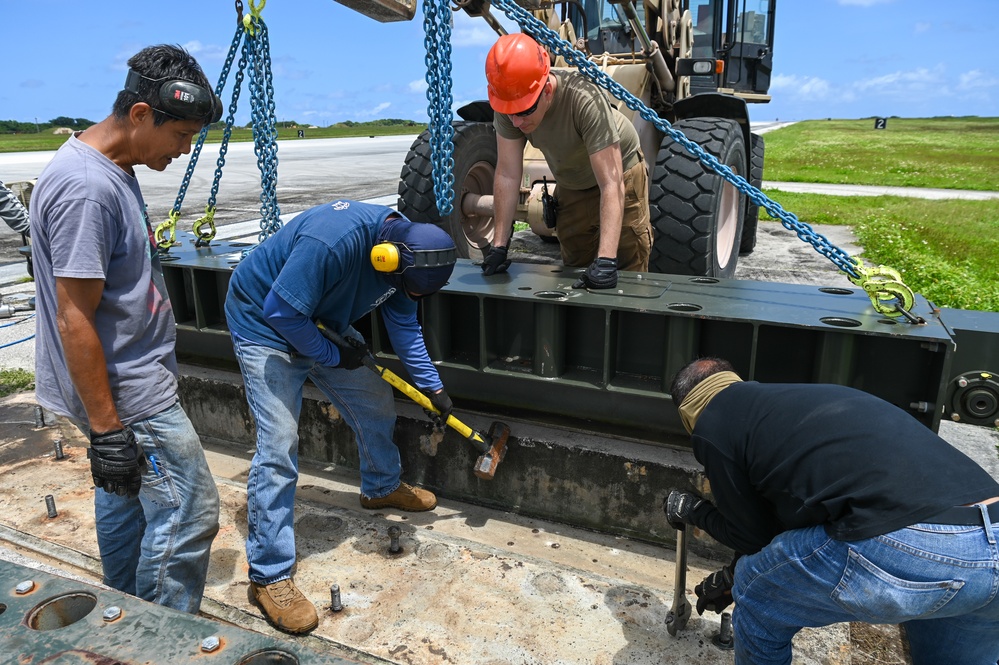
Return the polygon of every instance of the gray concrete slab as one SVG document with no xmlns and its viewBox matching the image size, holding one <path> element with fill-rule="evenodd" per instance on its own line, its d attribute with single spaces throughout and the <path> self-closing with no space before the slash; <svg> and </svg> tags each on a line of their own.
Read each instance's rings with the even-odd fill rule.
<svg viewBox="0 0 999 665">
<path fill-rule="evenodd" d="M 667 634 L 664 622 L 673 598 L 673 550 L 447 500 L 431 513 L 411 514 L 360 509 L 357 477 L 306 466 L 300 479 L 296 507 L 297 585 L 320 609 L 320 623 L 308 643 L 410 665 L 469 662 L 490 665 L 651 665 L 665 662 L 704 665 L 732 663 L 732 654 L 710 643 L 720 624 L 717 615 L 696 616 L 675 639 Z M 31 539 L 45 540 L 52 558 L 62 549 L 95 562 L 97 553 L 92 514 L 92 491 L 83 437 L 64 420 L 36 429 L 27 418 L 34 406 L 30 393 L 21 393 L 0 403 L 0 534 L 19 555 L 33 558 Z M 250 450 L 211 442 L 206 447 L 222 501 L 221 530 L 214 544 L 204 611 L 231 622 L 260 628 L 259 612 L 248 604 L 245 553 L 246 487 Z M 804 631 L 796 641 L 795 664 L 848 664 L 849 626 Z M 719 564 L 692 555 L 685 593 Z M 331 584 L 339 584 L 344 611 L 336 614 L 329 609 Z M 401 528 L 401 553 L 389 553 L 388 527 Z M 60 515 L 48 519 L 43 497 L 52 493 Z M 61 437 L 66 458 L 54 460 L 51 441 Z"/>
</svg>

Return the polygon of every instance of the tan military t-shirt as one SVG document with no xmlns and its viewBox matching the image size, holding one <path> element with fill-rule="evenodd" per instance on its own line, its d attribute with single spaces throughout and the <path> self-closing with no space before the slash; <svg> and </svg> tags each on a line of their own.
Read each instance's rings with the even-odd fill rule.
<svg viewBox="0 0 999 665">
<path fill-rule="evenodd" d="M 552 104 L 538 128 L 532 134 L 525 134 L 514 126 L 507 115 L 494 113 L 494 125 L 498 134 L 504 138 L 517 139 L 524 137 L 543 153 L 556 181 L 560 187 L 582 191 L 598 185 L 588 157 L 616 142 L 620 142 L 624 172 L 638 163 L 639 138 L 631 122 L 621 113 L 611 107 L 604 92 L 577 71 L 551 70 L 558 81 Z"/>
</svg>

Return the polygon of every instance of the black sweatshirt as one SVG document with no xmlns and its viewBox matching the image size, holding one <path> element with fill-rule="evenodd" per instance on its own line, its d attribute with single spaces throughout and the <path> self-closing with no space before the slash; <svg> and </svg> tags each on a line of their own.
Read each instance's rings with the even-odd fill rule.
<svg viewBox="0 0 999 665">
<path fill-rule="evenodd" d="M 715 506 L 705 503 L 692 514 L 694 524 L 742 555 L 758 552 L 782 531 L 823 524 L 830 537 L 840 540 L 860 540 L 884 534 L 933 517 L 948 508 L 999 496 L 999 484 L 983 468 L 899 408 L 869 394 L 844 386 L 816 384 L 765 384 L 744 381 L 725 388 L 709 402 L 698 419 L 692 435 L 693 451 L 709 479 Z"/>
</svg>

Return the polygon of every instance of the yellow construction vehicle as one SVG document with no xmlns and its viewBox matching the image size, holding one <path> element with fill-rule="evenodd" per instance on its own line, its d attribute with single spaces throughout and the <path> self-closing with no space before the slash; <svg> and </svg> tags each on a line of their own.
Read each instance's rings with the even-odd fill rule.
<svg viewBox="0 0 999 665">
<path fill-rule="evenodd" d="M 762 183 L 764 140 L 752 132 L 746 103 L 767 103 L 772 64 L 775 0 L 644 0 L 636 5 L 630 0 L 514 0 L 656 113 L 738 175 L 757 187 Z M 731 278 L 739 255 L 751 252 L 755 244 L 758 209 L 741 191 L 698 161 L 684 147 L 633 110 L 612 97 L 611 102 L 634 121 L 650 168 L 650 208 L 655 237 L 649 268 L 657 272 Z M 439 213 L 433 178 L 430 133 L 426 131 L 414 141 L 402 170 L 399 191 L 399 210 L 415 221 L 434 222 L 455 237 L 461 256 L 479 259 L 494 238 L 492 192 L 497 150 L 490 106 L 483 100 L 456 109 L 460 120 L 453 122 L 454 203 L 449 215 Z M 542 197 L 555 182 L 541 152 L 527 145 L 517 220 L 527 222 L 537 235 L 554 240 L 555 231 L 544 223 Z M 337 0 L 379 21 L 411 19 L 416 6 L 406 0 Z M 466 0 L 453 9 L 485 20 L 500 35 L 507 32 L 494 15 L 496 1 Z M 553 67 L 566 67 L 565 58 L 552 54 Z"/>
</svg>

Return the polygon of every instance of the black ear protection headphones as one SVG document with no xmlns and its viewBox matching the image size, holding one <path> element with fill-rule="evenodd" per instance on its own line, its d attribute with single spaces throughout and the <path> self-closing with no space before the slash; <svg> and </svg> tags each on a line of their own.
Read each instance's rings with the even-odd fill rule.
<svg viewBox="0 0 999 665">
<path fill-rule="evenodd" d="M 222 115 L 223 107 L 221 99 L 211 90 L 188 81 L 177 79 L 151 79 L 140 74 L 132 69 L 129 69 L 124 88 L 125 91 L 139 94 L 138 88 L 140 79 L 161 83 L 159 89 L 159 103 L 155 109 L 171 117 L 181 120 L 196 120 L 210 118 L 211 123 L 218 122 Z"/>
<path fill-rule="evenodd" d="M 421 268 L 432 268 L 452 265 L 456 263 L 457 254 L 455 248 L 435 250 L 412 250 L 403 243 L 383 242 L 373 246 L 370 255 L 370 260 L 376 271 L 389 273 L 404 272 L 408 267 Z M 413 254 L 413 265 L 400 269 L 400 246 Z"/>
</svg>

